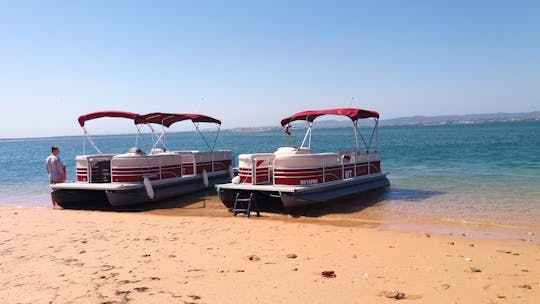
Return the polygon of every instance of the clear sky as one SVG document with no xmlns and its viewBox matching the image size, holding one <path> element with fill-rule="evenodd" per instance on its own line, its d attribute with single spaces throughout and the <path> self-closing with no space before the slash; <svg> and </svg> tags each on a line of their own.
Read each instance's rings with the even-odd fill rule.
<svg viewBox="0 0 540 304">
<path fill-rule="evenodd" d="M 225 128 L 278 125 L 281 118 L 302 110 L 353 106 L 380 111 L 382 119 L 406 116 L 504 112 L 524 112 L 540 110 L 540 1 L 228 1 L 28 1 L 0 0 L 0 104 L 3 118 L 0 122 L 0 138 L 69 135 L 82 134 L 76 120 L 79 115 L 94 111 L 114 109 L 143 113 L 155 111 L 203 113 L 221 119 Z M 132 125 L 109 120 L 89 124 L 89 131 L 93 133 L 133 131 Z"/>
</svg>

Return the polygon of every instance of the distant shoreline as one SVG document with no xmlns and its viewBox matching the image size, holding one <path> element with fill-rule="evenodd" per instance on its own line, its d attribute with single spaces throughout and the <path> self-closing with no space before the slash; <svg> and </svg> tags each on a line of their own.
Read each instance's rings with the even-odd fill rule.
<svg viewBox="0 0 540 304">
<path fill-rule="evenodd" d="M 480 124 L 484 123 L 540 121 L 540 111 L 532 111 L 534 112 L 512 113 L 499 113 L 477 114 L 453 115 L 427 116 L 416 116 L 385 119 L 381 119 L 379 123 L 380 127 L 395 126 L 419 126 L 442 125 Z M 281 130 L 281 126 L 256 126 L 254 127 L 242 127 L 223 129 L 220 132 L 229 133 L 251 133 L 272 131 Z M 314 126 L 318 128 L 335 128 L 350 127 L 350 120 L 322 120 L 315 122 Z M 0 141 L 27 140 L 44 139 L 62 137 L 74 137 L 83 135 L 62 135 L 58 136 L 33 137 L 9 138 L 0 138 Z M 96 134 L 96 136 L 129 135 L 133 133 L 119 133 L 117 134 Z M 190 131 L 178 131 L 173 133 L 187 133 Z M 200 130 L 203 132 L 212 132 L 209 130 Z M 364 125 L 361 120 L 359 125 Z M 303 130 L 303 127 L 298 128 Z"/>
<path fill-rule="evenodd" d="M 528 122 L 533 122 L 540 121 L 540 113 L 538 117 L 530 118 L 510 118 L 490 119 L 468 120 L 438 120 L 422 122 L 417 121 L 403 122 L 398 122 L 394 120 L 403 120 L 405 118 L 382 120 L 379 123 L 380 127 L 409 126 L 426 126 L 449 125 L 481 124 L 490 123 Z M 228 129 L 224 129 L 223 132 L 236 133 L 250 133 L 272 131 L 281 130 L 281 127 L 272 127 L 249 127 Z M 326 120 L 328 121 L 321 121 L 314 124 L 315 127 L 324 129 L 350 127 L 350 121 Z M 305 127 L 296 126 L 292 129 L 305 129 Z"/>
</svg>

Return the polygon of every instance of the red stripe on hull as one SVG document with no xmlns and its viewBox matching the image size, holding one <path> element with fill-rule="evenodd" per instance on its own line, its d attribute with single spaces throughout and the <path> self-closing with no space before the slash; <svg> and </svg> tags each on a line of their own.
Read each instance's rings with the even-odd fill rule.
<svg viewBox="0 0 540 304">
<path fill-rule="evenodd" d="M 271 182 L 271 178 L 269 172 L 270 172 L 268 167 L 264 167 L 260 168 L 256 168 L 255 171 L 256 176 L 256 180 L 255 184 L 265 184 Z M 240 182 L 243 183 L 252 183 L 253 179 L 252 175 L 251 168 L 239 168 L 238 171 L 238 175 L 240 178 Z"/>
<path fill-rule="evenodd" d="M 112 168 L 112 182 L 142 182 L 145 176 L 152 180 L 166 179 L 180 177 L 183 175 L 193 175 L 193 164 L 186 164 L 182 166 L 178 165 L 162 166 L 160 171 L 160 166 L 144 167 L 132 167 Z M 208 162 L 197 164 L 197 173 L 201 174 L 204 169 L 209 173 L 211 172 L 227 170 L 231 164 L 231 160 L 224 160 L 220 161 L 215 161 L 212 167 L 212 162 Z M 76 171 L 77 181 L 82 182 L 88 182 L 88 172 L 87 168 L 77 168 Z M 94 180 L 97 178 L 97 174 L 91 178 Z"/>
<path fill-rule="evenodd" d="M 208 173 L 217 171 L 228 170 L 228 169 L 231 165 L 231 161 L 229 160 L 224 160 L 220 161 L 214 161 L 213 170 L 212 167 L 212 162 L 208 162 L 200 163 L 196 164 L 197 168 L 197 174 L 201 174 L 203 170 L 206 170 Z M 183 166 L 183 175 L 190 175 L 194 174 L 194 171 L 193 164 L 187 164 Z"/>
<path fill-rule="evenodd" d="M 338 180 L 366 175 L 380 172 L 380 161 L 357 163 L 355 173 L 355 164 L 348 164 L 342 167 L 341 165 L 323 168 L 321 167 L 311 168 L 278 168 L 274 169 L 274 183 L 277 185 L 303 185 L 316 184 Z M 271 178 L 269 178 L 269 170 L 267 166 L 264 168 L 256 168 L 256 173 L 257 179 L 255 184 L 262 184 L 271 182 Z M 238 168 L 238 175 L 240 178 L 240 183 L 246 183 L 251 184 L 253 179 L 251 168 Z"/>
<path fill-rule="evenodd" d="M 88 180 L 87 168 L 76 168 L 76 173 L 77 181 L 80 182 L 87 182 Z"/>
</svg>

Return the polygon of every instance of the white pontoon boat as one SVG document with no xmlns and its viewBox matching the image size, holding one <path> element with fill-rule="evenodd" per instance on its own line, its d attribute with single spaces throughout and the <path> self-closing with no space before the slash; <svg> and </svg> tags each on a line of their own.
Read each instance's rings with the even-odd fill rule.
<svg viewBox="0 0 540 304">
<path fill-rule="evenodd" d="M 76 182 L 52 184 L 52 195 L 59 205 L 65 208 L 90 208 L 108 206 L 114 207 L 131 205 L 148 204 L 212 187 L 216 184 L 226 182 L 231 180 L 233 172 L 231 165 L 231 151 L 227 150 L 214 151 L 214 145 L 208 145 L 210 152 L 192 151 L 171 151 L 165 144 L 165 129 L 177 122 L 188 120 L 192 121 L 200 135 L 204 138 L 198 127 L 199 123 L 215 123 L 218 127 L 218 136 L 221 122 L 211 117 L 197 114 L 153 113 L 141 115 L 135 113 L 116 111 L 101 111 L 80 116 L 78 120 L 88 141 L 93 145 L 99 154 L 76 156 Z M 85 128 L 85 121 L 104 117 L 117 117 L 133 120 L 141 137 L 140 126 L 147 125 L 155 135 L 156 141 L 152 148 L 146 153 L 137 147 L 128 149 L 126 153 L 116 154 L 105 154 L 100 151 Z M 161 134 L 155 131 L 151 124 L 158 124 L 164 126 Z"/>
<path fill-rule="evenodd" d="M 253 193 L 259 201 L 258 205 L 262 210 L 261 201 L 278 201 L 285 210 L 290 213 L 315 204 L 327 203 L 333 200 L 354 196 L 364 191 L 390 186 L 387 174 L 381 171 L 380 153 L 376 147 L 379 113 L 372 111 L 349 108 L 299 112 L 282 120 L 281 124 L 288 135 L 291 122 L 301 120 L 307 122 L 307 131 L 300 147 L 282 147 L 272 153 L 241 154 L 238 158 L 238 176 L 230 183 L 216 186 L 219 197 L 223 204 L 229 208 L 233 208 L 236 199 L 244 197 L 250 197 Z M 352 121 L 356 143 L 356 150 L 321 153 L 311 153 L 311 133 L 314 119 L 323 115 L 340 115 L 348 117 Z M 373 118 L 374 125 L 368 138 L 363 136 L 358 125 L 359 119 Z M 363 147 L 359 147 L 362 141 Z"/>
</svg>

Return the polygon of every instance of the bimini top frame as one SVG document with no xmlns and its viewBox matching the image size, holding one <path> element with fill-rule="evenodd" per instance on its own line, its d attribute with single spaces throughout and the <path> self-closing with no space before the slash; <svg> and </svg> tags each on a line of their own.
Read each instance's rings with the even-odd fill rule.
<svg viewBox="0 0 540 304">
<path fill-rule="evenodd" d="M 112 110 L 108 111 L 102 111 L 94 112 L 79 116 L 78 121 L 84 132 L 86 138 L 96 150 L 100 154 L 104 154 L 97 146 L 88 132 L 85 127 L 85 123 L 90 120 L 107 117 L 116 118 L 123 118 L 132 120 L 137 128 L 138 134 L 142 137 L 140 129 L 140 125 L 144 124 L 149 126 L 150 129 L 157 139 L 152 149 L 160 142 L 166 147 L 163 138 L 165 131 L 160 134 L 157 133 L 151 125 L 153 123 L 159 124 L 165 127 L 169 127 L 176 122 L 187 120 L 191 120 L 194 124 L 197 131 L 201 136 L 208 147 L 213 151 L 220 129 L 221 121 L 212 117 L 199 114 L 180 114 L 155 112 L 142 115 L 136 113 L 121 111 Z M 218 132 L 212 146 L 207 141 L 198 128 L 199 122 L 214 123 L 218 125 Z M 85 153 L 85 145 L 83 140 L 83 153 Z"/>
<path fill-rule="evenodd" d="M 169 128 L 174 123 L 186 120 L 190 120 L 194 125 L 197 131 L 205 143 L 212 152 L 215 147 L 216 142 L 220 132 L 221 121 L 212 117 L 204 115 L 198 114 L 174 113 L 169 113 L 155 112 L 142 115 L 142 118 L 144 118 L 148 124 L 153 123 L 162 125 L 163 129 L 162 133 L 158 135 L 154 132 L 156 135 L 157 139 L 152 149 L 154 149 L 160 142 L 167 149 L 163 138 L 165 134 L 165 127 Z M 217 133 L 212 145 L 210 145 L 206 138 L 202 133 L 199 128 L 199 122 L 210 123 L 214 123 L 218 126 Z"/>
<path fill-rule="evenodd" d="M 85 122 L 91 120 L 105 117 L 120 118 L 124 118 L 129 119 L 133 121 L 137 128 L 138 134 L 142 136 L 139 126 L 141 124 L 146 124 L 146 120 L 139 114 L 130 112 L 120 111 L 110 110 L 112 111 L 102 111 L 94 112 L 79 116 L 78 121 L 84 132 L 86 138 L 97 151 L 99 154 L 103 154 L 101 150 L 98 148 L 90 135 L 87 131 L 85 127 Z M 85 141 L 83 139 L 83 152 L 84 154 L 86 149 L 85 145 Z"/>
<path fill-rule="evenodd" d="M 289 130 L 291 122 L 300 120 L 305 121 L 309 125 L 301 145 L 299 149 L 305 146 L 307 140 L 307 147 L 310 148 L 311 142 L 311 134 L 313 122 L 317 117 L 325 115 L 333 115 L 346 116 L 352 120 L 355 134 L 356 147 L 356 151 L 360 153 L 360 147 L 358 138 L 360 137 L 364 144 L 367 151 L 370 151 L 374 137 L 376 142 L 377 131 L 378 127 L 379 113 L 375 111 L 353 108 L 336 108 L 338 109 L 316 110 L 312 110 L 300 112 L 294 114 L 281 120 L 281 124 L 286 134 L 290 135 Z M 366 140 L 358 127 L 358 120 L 368 118 L 373 118 L 375 122 L 369 141 Z"/>
</svg>

